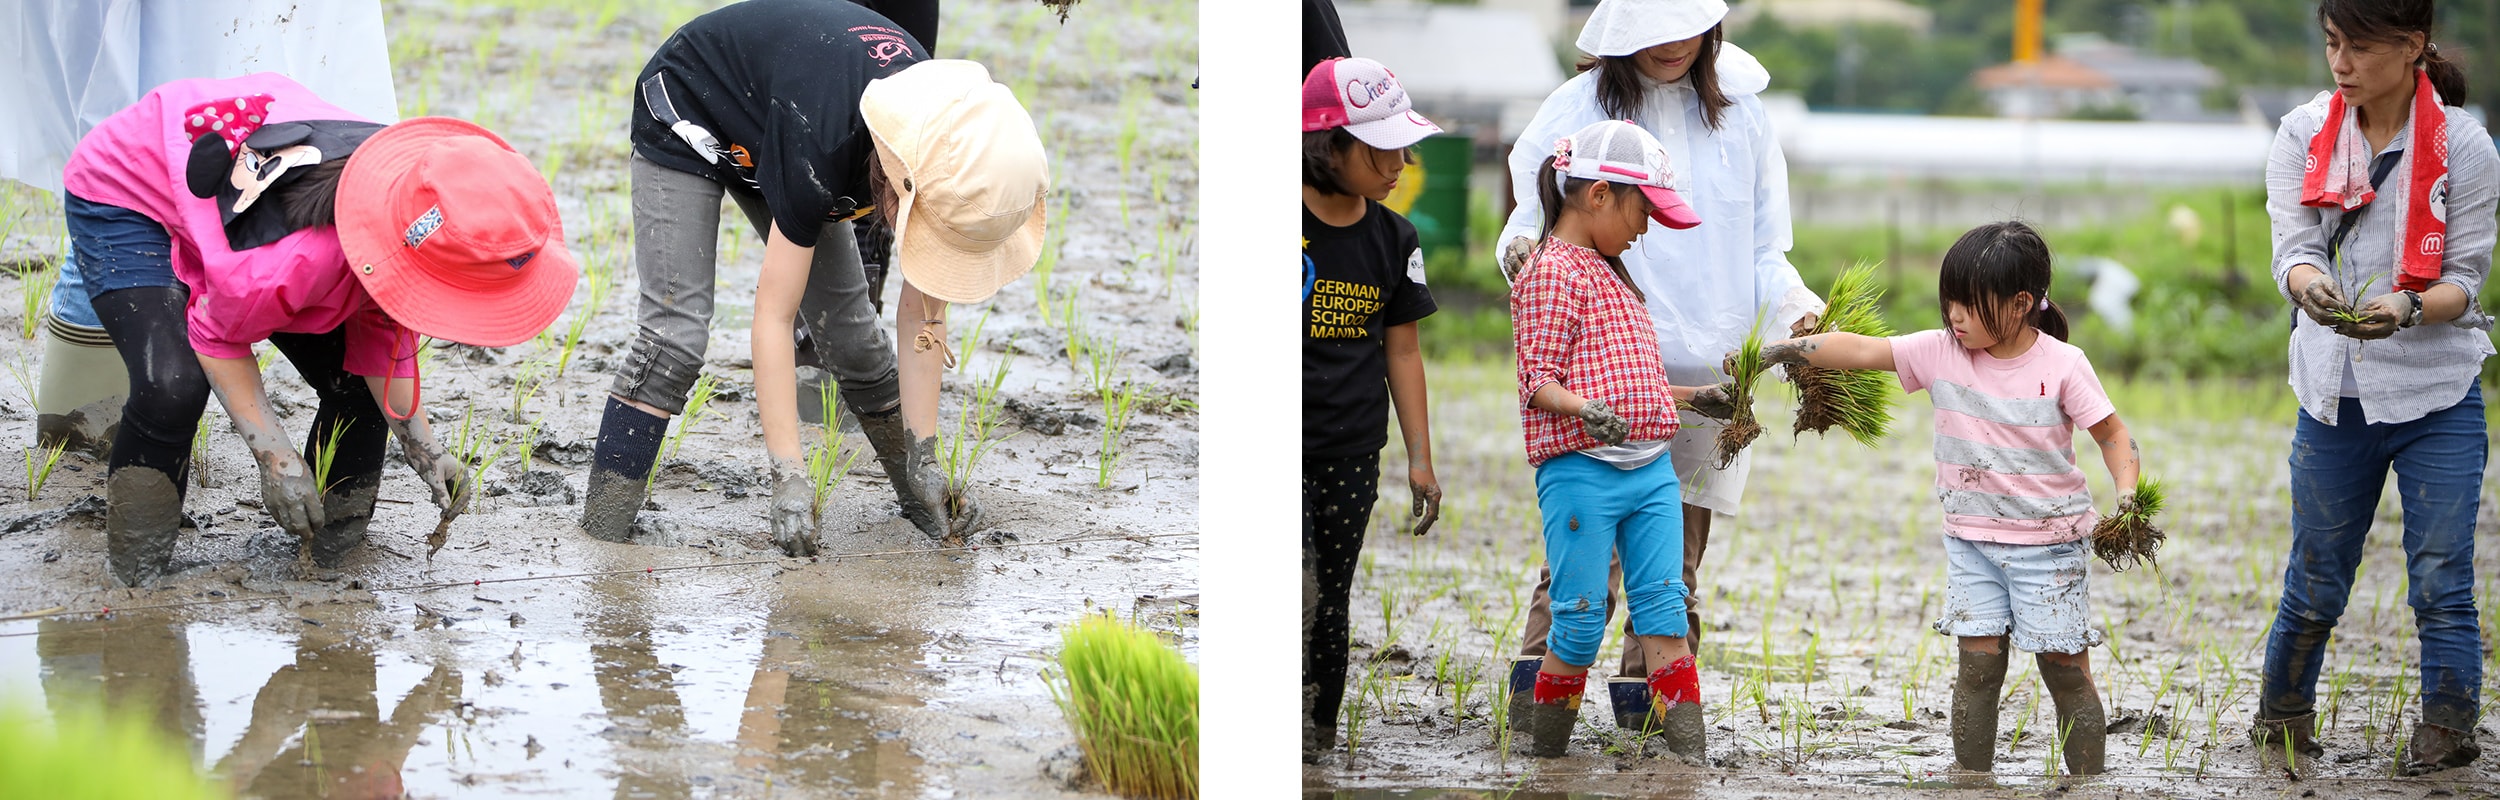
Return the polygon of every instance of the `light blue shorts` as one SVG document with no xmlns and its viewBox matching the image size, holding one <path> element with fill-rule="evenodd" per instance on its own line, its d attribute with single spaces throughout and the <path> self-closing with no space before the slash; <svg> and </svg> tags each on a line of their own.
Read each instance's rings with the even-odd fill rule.
<svg viewBox="0 0 2500 800">
<path fill-rule="evenodd" d="M 2078 653 L 2103 642 L 2101 631 L 2092 626 L 2088 588 L 2088 545 L 2084 540 L 2052 545 L 2017 545 L 1965 540 L 1948 535 L 1944 537 L 1947 559 L 1947 586 L 1942 615 L 1932 626 L 1939 633 L 1960 638 L 2010 635 L 2013 648 L 2038 653 Z"/>
</svg>

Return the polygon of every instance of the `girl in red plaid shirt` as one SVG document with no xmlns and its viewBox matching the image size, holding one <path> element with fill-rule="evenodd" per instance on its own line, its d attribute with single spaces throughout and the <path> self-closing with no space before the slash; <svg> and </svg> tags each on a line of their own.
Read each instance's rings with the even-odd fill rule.
<svg viewBox="0 0 2500 800">
<path fill-rule="evenodd" d="M 1528 724 L 1534 756 L 1560 756 L 1576 726 L 1580 701 L 1608 620 L 1609 560 L 1619 553 L 1633 631 L 1650 664 L 1666 665 L 1650 674 L 1650 722 L 1679 756 L 1703 757 L 1705 741 L 1695 660 L 1687 643 L 1680 488 L 1672 464 L 1660 461 L 1678 427 L 1676 399 L 1725 404 L 1719 389 L 1669 387 L 1644 296 L 1617 259 L 1653 221 L 1680 229 L 1701 224 L 1696 214 L 1671 189 L 1666 153 L 1654 137 L 1628 122 L 1594 123 L 1561 140 L 1537 177 L 1545 211 L 1542 241 L 1517 279 L 1511 299 L 1527 456 L 1536 469 L 1554 618 L 1549 647 L 1534 683 Z"/>
</svg>

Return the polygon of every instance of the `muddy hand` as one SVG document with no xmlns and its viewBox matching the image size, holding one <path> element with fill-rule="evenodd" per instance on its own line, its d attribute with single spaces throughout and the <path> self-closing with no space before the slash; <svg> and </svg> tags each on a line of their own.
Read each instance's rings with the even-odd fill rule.
<svg viewBox="0 0 2500 800">
<path fill-rule="evenodd" d="M 1810 363 L 1806 355 L 1813 351 L 1813 343 L 1805 339 L 1789 339 L 1765 345 L 1760 353 L 1764 365 L 1787 365 L 1804 366 Z"/>
<path fill-rule="evenodd" d="M 773 541 L 788 557 L 814 556 L 819 548 L 814 528 L 815 504 L 814 488 L 809 481 L 804 468 L 794 465 L 787 467 L 777 465 L 773 471 L 774 488 L 769 513 Z"/>
<path fill-rule="evenodd" d="M 1731 419 L 1736 412 L 1736 406 L 1732 398 L 1732 383 L 1724 383 L 1696 389 L 1688 404 L 1694 412 L 1706 417 L 1723 420 Z"/>
<path fill-rule="evenodd" d="M 1522 272 L 1533 249 L 1533 245 L 1527 237 L 1514 237 L 1506 243 L 1499 259 L 1499 268 L 1507 283 L 1515 285 L 1518 275 Z"/>
<path fill-rule="evenodd" d="M 1591 437 L 1608 446 L 1620 445 L 1629 435 L 1629 424 L 1613 413 L 1603 400 L 1591 399 L 1586 401 L 1577 416 L 1582 420 L 1585 430 Z"/>
<path fill-rule="evenodd" d="M 466 464 L 453 455 L 437 454 L 428 462 L 416 466 L 418 474 L 427 487 L 430 498 L 441 512 L 441 519 L 446 524 L 464 513 L 475 492 L 474 476 Z"/>
<path fill-rule="evenodd" d="M 2315 323 L 2322 326 L 2334 326 L 2339 325 L 2334 313 L 2349 311 L 2349 304 L 2342 296 L 2331 278 L 2321 275 L 2310 280 L 2293 298 L 2297 306 Z"/>
<path fill-rule="evenodd" d="M 2363 318 L 2359 321 L 2337 321 L 2334 328 L 2338 334 L 2359 340 L 2378 340 L 2392 336 L 2399 328 L 2399 321 L 2412 304 L 2400 291 L 2377 296 L 2365 302 L 2355 313 Z"/>
<path fill-rule="evenodd" d="M 1432 471 L 1428 468 L 1410 469 L 1410 487 L 1412 499 L 1412 513 L 1417 519 L 1411 535 L 1420 536 L 1427 534 L 1439 518 L 1442 501 L 1442 492 Z"/>
<path fill-rule="evenodd" d="M 320 491 L 315 486 L 308 467 L 301 457 L 291 450 L 270 449 L 257 452 L 255 456 L 260 465 L 260 486 L 265 508 L 284 530 L 308 539 L 327 523 Z"/>
<path fill-rule="evenodd" d="M 1809 312 L 1791 325 L 1790 332 L 1792 337 L 1802 337 L 1814 331 L 1819 322 L 1819 314 Z"/>
</svg>

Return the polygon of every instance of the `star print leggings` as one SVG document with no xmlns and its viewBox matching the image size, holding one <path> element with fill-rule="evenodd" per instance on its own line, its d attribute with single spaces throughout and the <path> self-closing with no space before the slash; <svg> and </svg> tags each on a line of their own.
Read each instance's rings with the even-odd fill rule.
<svg viewBox="0 0 2500 800">
<path fill-rule="evenodd" d="M 1304 605 L 1302 622 L 1304 663 L 1304 723 L 1320 730 L 1334 731 L 1343 697 L 1349 654 L 1349 595 L 1370 515 L 1377 499 L 1380 476 L 1380 455 L 1376 452 L 1344 458 L 1304 459 L 1302 472 Z"/>
</svg>

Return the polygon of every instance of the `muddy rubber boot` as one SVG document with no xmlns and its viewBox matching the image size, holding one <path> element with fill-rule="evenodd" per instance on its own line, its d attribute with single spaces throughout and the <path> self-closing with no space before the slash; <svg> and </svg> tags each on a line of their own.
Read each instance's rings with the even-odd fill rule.
<svg viewBox="0 0 2500 800">
<path fill-rule="evenodd" d="M 1958 674 L 1953 687 L 1951 722 L 1951 732 L 1957 767 L 1974 772 L 1992 772 L 2001 696 L 2008 663 L 2007 652 L 1983 653 L 1960 649 Z"/>
<path fill-rule="evenodd" d="M 1564 754 L 1578 719 L 1586 682 L 1586 675 L 1564 676 L 1540 672 L 1536 679 L 1529 716 L 1530 755 L 1543 758 L 1559 757 Z"/>
<path fill-rule="evenodd" d="M 2420 723 L 2415 726 L 2403 757 L 2399 764 L 2399 771 L 2406 776 L 2417 776 L 2468 765 L 2480 755 L 2472 731 L 2459 730 L 2428 723 Z"/>
<path fill-rule="evenodd" d="M 635 517 L 645 501 L 648 484 L 645 479 L 629 477 L 614 471 L 594 467 L 589 478 L 579 525 L 583 530 L 594 538 L 611 542 L 625 542 L 631 538 Z"/>
<path fill-rule="evenodd" d="M 1648 681 L 1638 678 L 1615 677 L 1608 680 L 1606 685 L 1617 728 L 1638 732 L 1649 729 L 1652 716 L 1651 690 Z"/>
<path fill-rule="evenodd" d="M 126 586 L 141 588 L 167 572 L 181 520 L 181 495 L 176 484 L 161 471 L 147 467 L 129 466 L 113 472 L 107 483 L 108 505 L 107 516 L 108 560 L 115 577 Z"/>
<path fill-rule="evenodd" d="M 1336 729 L 1332 726 L 1321 726 L 1306 721 L 1303 728 L 1304 739 L 1303 748 L 1303 760 L 1305 764 L 1317 764 L 1334 749 L 1336 742 Z"/>
<path fill-rule="evenodd" d="M 377 471 L 367 475 L 349 476 L 337 480 L 322 499 L 327 522 L 307 545 L 307 552 L 315 566 L 324 569 L 336 569 L 353 549 L 364 542 L 375 505 L 381 474 Z"/>
<path fill-rule="evenodd" d="M 2291 751 L 2301 756 L 2316 758 L 2324 755 L 2324 749 L 2314 739 L 2315 713 L 2308 713 L 2285 717 L 2269 719 L 2261 717 L 2255 720 L 2250 729 L 2250 737 L 2261 752 L 2278 759 L 2288 746 Z"/>
<path fill-rule="evenodd" d="M 935 454 L 936 438 L 930 437 L 915 441 L 903 420 L 899 407 L 879 412 L 864 412 L 854 406 L 852 410 L 896 492 L 903 516 L 928 537 L 941 540 L 949 535 L 948 522 L 941 516 L 946 503 L 944 480 L 937 468 Z"/>
<path fill-rule="evenodd" d="M 2037 666 L 2051 696 L 2056 711 L 2057 727 L 2055 734 L 2063 737 L 2062 753 L 2068 774 L 2082 776 L 2100 775 L 2106 771 L 2106 718 L 2104 706 L 2088 675 L 2080 667 L 2054 663 L 2043 653 L 2037 659 Z"/>
<path fill-rule="evenodd" d="M 1706 764 L 1707 736 L 1699 687 L 1697 658 L 1690 654 L 1652 672 L 1646 683 L 1652 701 L 1645 722 L 1659 732 L 1671 752 L 1696 765 Z"/>
<path fill-rule="evenodd" d="M 1521 656 L 1513 659 L 1508 684 L 1510 695 L 1508 701 L 1507 728 L 1513 732 L 1523 733 L 1529 730 L 1528 719 L 1531 713 L 1533 689 L 1543 656 Z"/>
<path fill-rule="evenodd" d="M 610 395 L 603 414 L 578 525 L 593 538 L 611 542 L 627 542 L 633 537 L 636 515 L 644 504 L 649 487 L 648 477 L 656 467 L 658 454 L 670 420 L 644 411 Z"/>
</svg>

